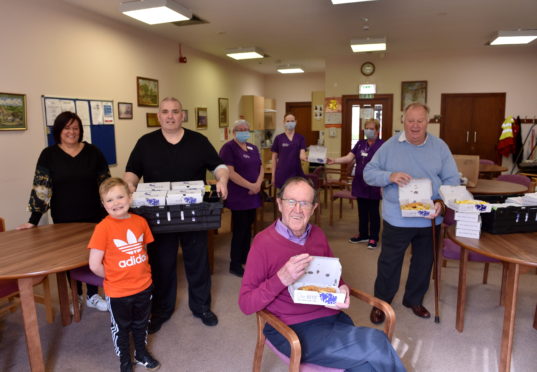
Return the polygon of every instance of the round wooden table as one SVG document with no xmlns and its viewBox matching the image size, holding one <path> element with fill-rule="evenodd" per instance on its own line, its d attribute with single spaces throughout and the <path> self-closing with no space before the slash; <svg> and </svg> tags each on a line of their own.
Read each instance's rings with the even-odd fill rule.
<svg viewBox="0 0 537 372">
<path fill-rule="evenodd" d="M 528 191 L 528 187 L 515 183 L 496 180 L 482 179 L 478 179 L 477 185 L 474 187 L 467 187 L 468 191 L 475 195 L 511 195 L 522 194 Z"/>
<path fill-rule="evenodd" d="M 67 326 L 71 321 L 66 276 L 66 271 L 89 264 L 87 245 L 95 226 L 91 223 L 68 223 L 47 225 L 25 230 L 13 230 L 0 233 L 0 252 L 2 252 L 2 265 L 0 265 L 0 279 L 17 279 L 20 295 L 27 346 L 28 355 L 32 371 L 45 371 L 33 291 L 33 284 L 42 280 L 44 276 L 53 273 L 57 273 L 57 278 L 62 324 Z"/>
<path fill-rule="evenodd" d="M 520 265 L 524 265 L 537 267 L 537 232 L 529 233 L 501 234 L 492 234 L 482 231 L 480 239 L 463 238 L 455 236 L 455 226 L 451 225 L 447 230 L 448 237 L 461 246 L 457 307 L 456 329 L 461 333 L 464 326 L 464 310 L 466 294 L 466 270 L 468 258 L 468 250 L 502 261 L 506 275 L 505 282 L 501 285 L 505 287 L 502 299 L 504 306 L 504 316 L 499 367 L 499 372 L 506 372 L 510 371 L 516 308 L 517 294 L 520 270 Z"/>
</svg>

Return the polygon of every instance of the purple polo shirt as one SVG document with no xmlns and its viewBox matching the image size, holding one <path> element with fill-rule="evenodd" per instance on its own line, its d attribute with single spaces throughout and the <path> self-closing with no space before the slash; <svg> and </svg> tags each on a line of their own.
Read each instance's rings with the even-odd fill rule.
<svg viewBox="0 0 537 372">
<path fill-rule="evenodd" d="M 381 188 L 368 185 L 364 180 L 363 175 L 364 168 L 371 159 L 375 153 L 384 142 L 382 139 L 378 139 L 370 146 L 367 140 L 359 140 L 351 151 L 354 154 L 356 161 L 355 175 L 352 184 L 352 195 L 359 198 L 378 200 L 382 199 L 381 194 Z"/>
<path fill-rule="evenodd" d="M 290 141 L 285 133 L 282 133 L 275 137 L 271 150 L 273 152 L 278 153 L 278 159 L 276 168 L 275 183 L 277 188 L 281 188 L 288 178 L 297 176 L 304 177 L 300 159 L 300 152 L 302 149 L 306 150 L 305 141 L 303 136 L 295 132 L 292 141 Z"/>
<path fill-rule="evenodd" d="M 233 139 L 223 145 L 219 153 L 220 157 L 225 164 L 233 166 L 236 173 L 237 173 L 249 182 L 256 182 L 260 173 L 261 161 L 259 152 L 256 146 L 247 142 L 247 151 L 244 151 Z M 261 204 L 261 196 L 259 193 L 254 195 L 249 195 L 247 189 L 235 183 L 230 179 L 228 183 L 228 196 L 225 202 L 225 206 L 232 210 L 246 210 L 258 208 Z"/>
</svg>

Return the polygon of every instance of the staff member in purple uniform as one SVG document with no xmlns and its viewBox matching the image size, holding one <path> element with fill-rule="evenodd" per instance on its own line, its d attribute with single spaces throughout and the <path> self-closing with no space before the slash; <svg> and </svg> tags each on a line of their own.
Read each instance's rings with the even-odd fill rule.
<svg viewBox="0 0 537 372">
<path fill-rule="evenodd" d="M 379 139 L 380 122 L 375 119 L 367 119 L 364 124 L 364 140 L 359 140 L 352 149 L 346 156 L 334 159 L 327 159 L 327 164 L 350 163 L 356 158 L 355 175 L 352 182 L 352 195 L 357 198 L 358 204 L 359 228 L 359 235 L 350 238 L 349 243 L 358 243 L 364 241 L 368 241 L 368 249 L 375 249 L 378 243 L 380 226 L 379 203 L 382 198 L 380 187 L 371 186 L 365 183 L 363 176 L 364 169 L 375 153 L 384 142 L 383 140 Z"/>
<path fill-rule="evenodd" d="M 254 145 L 247 142 L 250 136 L 249 123 L 245 120 L 238 120 L 234 123 L 233 132 L 234 138 L 222 146 L 219 155 L 229 170 L 228 196 L 224 205 L 232 211 L 232 236 L 230 254 L 230 263 L 229 272 L 242 278 L 244 272 L 243 266 L 246 262 L 251 240 L 251 227 L 255 220 L 256 210 L 262 204 L 260 192 L 264 174 L 258 148 Z"/>
<path fill-rule="evenodd" d="M 272 183 L 277 188 L 281 188 L 287 179 L 293 177 L 304 177 L 301 161 L 307 161 L 305 140 L 303 136 L 295 132 L 296 124 L 295 116 L 291 114 L 287 114 L 284 118 L 284 124 L 285 132 L 278 135 L 275 139 L 271 148 L 272 154 Z"/>
</svg>

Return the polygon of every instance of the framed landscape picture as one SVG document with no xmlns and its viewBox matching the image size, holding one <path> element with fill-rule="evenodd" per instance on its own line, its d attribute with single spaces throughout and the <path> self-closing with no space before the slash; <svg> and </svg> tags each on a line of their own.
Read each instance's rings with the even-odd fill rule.
<svg viewBox="0 0 537 372">
<path fill-rule="evenodd" d="M 199 129 L 207 129 L 208 125 L 208 121 L 207 108 L 198 107 L 197 109 L 196 107 L 196 127 Z"/>
<path fill-rule="evenodd" d="M 160 122 L 159 124 L 157 113 L 146 113 L 146 121 L 147 127 L 160 127 Z"/>
<path fill-rule="evenodd" d="M 27 130 L 26 104 L 26 94 L 0 93 L 0 130 Z"/>
<path fill-rule="evenodd" d="M 423 104 L 427 104 L 427 81 L 402 81 L 401 98 L 401 112 L 409 104 L 414 102 L 418 102 Z"/>
<path fill-rule="evenodd" d="M 183 114 L 183 122 L 188 122 L 188 110 L 184 109 L 182 110 Z"/>
<path fill-rule="evenodd" d="M 219 126 L 220 128 L 227 127 L 229 126 L 228 115 L 229 106 L 229 102 L 228 98 L 218 98 L 218 104 L 219 122 Z"/>
<path fill-rule="evenodd" d="M 118 118 L 121 119 L 133 119 L 133 107 L 132 103 L 120 102 L 118 102 Z"/>
<path fill-rule="evenodd" d="M 159 99 L 158 80 L 142 77 L 137 77 L 137 100 L 138 106 L 155 107 L 159 107 Z"/>
</svg>

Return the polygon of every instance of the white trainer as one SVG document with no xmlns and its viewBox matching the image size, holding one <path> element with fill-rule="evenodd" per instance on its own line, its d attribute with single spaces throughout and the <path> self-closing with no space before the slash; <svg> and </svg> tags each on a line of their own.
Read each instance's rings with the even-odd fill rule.
<svg viewBox="0 0 537 372">
<path fill-rule="evenodd" d="M 87 298 L 86 304 L 88 307 L 95 308 L 100 311 L 106 311 L 108 310 L 108 306 L 106 301 L 101 297 L 97 294 L 94 294 L 91 298 Z"/>
</svg>

